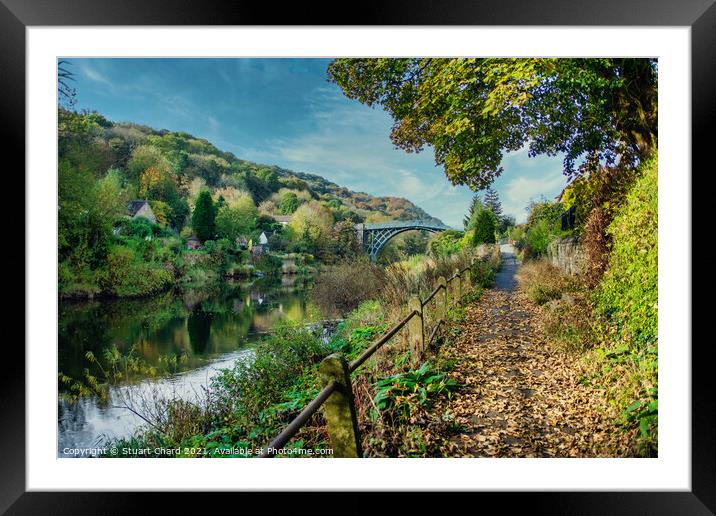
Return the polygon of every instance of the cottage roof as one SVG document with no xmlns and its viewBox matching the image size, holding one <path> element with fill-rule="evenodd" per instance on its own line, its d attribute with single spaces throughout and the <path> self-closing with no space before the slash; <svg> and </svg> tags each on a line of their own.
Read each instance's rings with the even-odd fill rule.
<svg viewBox="0 0 716 516">
<path fill-rule="evenodd" d="M 290 223 L 292 219 L 292 215 L 274 215 L 273 217 L 277 222 L 284 223 Z"/>
<path fill-rule="evenodd" d="M 130 216 L 134 216 L 147 202 L 146 200 L 133 200 L 128 203 L 128 211 Z"/>
</svg>

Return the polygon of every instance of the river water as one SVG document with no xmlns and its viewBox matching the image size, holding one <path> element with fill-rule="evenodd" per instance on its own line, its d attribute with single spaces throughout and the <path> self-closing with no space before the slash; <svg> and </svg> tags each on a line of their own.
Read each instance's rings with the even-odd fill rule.
<svg viewBox="0 0 716 516">
<path fill-rule="evenodd" d="M 61 302 L 59 308 L 59 326 L 58 371 L 72 378 L 82 378 L 85 367 L 97 374 L 97 366 L 89 362 L 86 356 L 89 351 L 99 358 L 104 350 L 114 346 L 123 354 L 132 350 L 147 364 L 159 367 L 167 357 L 177 357 L 177 371 L 168 376 L 135 378 L 132 383 L 119 384 L 110 388 L 108 402 L 104 403 L 92 396 L 85 396 L 73 404 L 58 396 L 58 457 L 76 456 L 75 449 L 94 448 L 107 438 L 129 437 L 146 422 L 122 405 L 140 407 L 144 399 L 178 396 L 188 400 L 207 386 L 212 376 L 222 369 L 232 367 L 237 360 L 251 360 L 254 344 L 280 321 L 307 323 L 321 319 L 320 313 L 306 298 L 304 285 L 295 283 L 294 277 L 284 277 L 281 281 L 264 278 L 251 283 L 233 283 L 211 292 L 200 291 L 170 292 L 146 299 L 128 300 L 124 299 L 83 302 Z"/>
</svg>

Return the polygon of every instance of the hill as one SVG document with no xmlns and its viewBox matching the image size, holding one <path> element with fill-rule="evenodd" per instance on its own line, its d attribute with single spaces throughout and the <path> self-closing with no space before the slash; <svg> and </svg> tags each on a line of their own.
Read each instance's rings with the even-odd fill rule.
<svg viewBox="0 0 716 516">
<path fill-rule="evenodd" d="M 192 205 L 198 190 L 205 187 L 215 193 L 233 195 L 242 191 L 250 193 L 254 202 L 265 215 L 287 215 L 279 207 L 282 195 L 292 190 L 301 200 L 314 199 L 331 208 L 336 220 L 350 219 L 356 222 L 378 222 L 388 220 L 424 219 L 441 222 L 407 199 L 393 196 L 380 197 L 342 187 L 318 175 L 290 170 L 274 165 L 259 164 L 239 158 L 230 152 L 220 150 L 206 139 L 196 137 L 186 132 L 175 132 L 127 122 L 112 122 L 96 112 L 80 115 L 84 120 L 82 131 L 90 130 L 94 146 L 105 156 L 105 168 L 133 169 L 135 175 L 143 173 L 140 169 L 152 161 L 150 148 L 155 150 L 168 161 L 176 175 L 178 193 Z M 66 136 L 71 136 L 76 127 L 64 132 Z M 131 160 L 139 153 L 140 159 Z"/>
<path fill-rule="evenodd" d="M 267 272 L 277 269 L 276 255 L 296 252 L 307 266 L 311 262 L 331 263 L 362 253 L 354 237 L 354 223 L 434 218 L 406 199 L 395 197 L 378 197 L 344 188 L 317 175 L 296 172 L 276 166 L 253 163 L 217 148 L 210 142 L 187 133 L 156 129 L 132 123 L 115 123 L 98 114 L 58 110 L 58 245 L 60 294 L 69 297 L 101 295 L 131 296 L 146 295 L 177 285 L 197 285 L 230 276 L 251 274 L 254 268 Z M 260 257 L 252 244 L 263 240 L 274 256 Z M 426 237 L 413 237 L 406 249 L 425 246 Z M 198 239 L 201 253 L 194 253 Z M 134 213 L 141 208 L 141 217 Z"/>
</svg>

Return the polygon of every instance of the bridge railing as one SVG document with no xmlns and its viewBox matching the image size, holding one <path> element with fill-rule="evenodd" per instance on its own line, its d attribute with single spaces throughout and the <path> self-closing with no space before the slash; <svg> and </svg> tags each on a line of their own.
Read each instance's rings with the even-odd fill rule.
<svg viewBox="0 0 716 516">
<path fill-rule="evenodd" d="M 377 351 L 390 341 L 404 328 L 408 333 L 408 345 L 412 362 L 416 364 L 423 358 L 427 349 L 432 345 L 440 327 L 444 322 L 449 308 L 457 304 L 464 294 L 468 292 L 473 283 L 472 272 L 477 259 L 473 259 L 471 265 L 462 269 L 456 269 L 453 275 L 447 279 L 441 275 L 434 290 L 423 300 L 413 296 L 409 301 L 407 315 L 378 338 L 359 356 L 349 363 L 341 353 L 335 353 L 323 359 L 319 367 L 319 373 L 323 387 L 319 394 L 263 449 L 262 458 L 272 457 L 289 442 L 320 408 L 324 407 L 329 437 L 331 442 L 334 457 L 362 457 L 361 439 L 352 385 L 350 376 Z"/>
</svg>

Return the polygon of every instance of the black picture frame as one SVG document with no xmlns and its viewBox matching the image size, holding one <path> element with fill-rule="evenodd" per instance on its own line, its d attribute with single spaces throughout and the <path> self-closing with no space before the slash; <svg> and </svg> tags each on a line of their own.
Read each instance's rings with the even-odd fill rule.
<svg viewBox="0 0 716 516">
<path fill-rule="evenodd" d="M 448 3 L 430 0 L 372 1 L 343 5 L 342 13 L 334 3 L 321 2 L 284 4 L 186 0 L 180 3 L 167 0 L 0 0 L 0 108 L 5 134 L 2 147 L 20 160 L 14 170 L 24 170 L 25 117 L 25 30 L 27 26 L 102 25 L 303 25 L 514 25 L 691 26 L 692 54 L 692 165 L 714 163 L 708 154 L 713 146 L 716 82 L 716 7 L 713 0 L 605 0 L 597 3 L 584 0 L 459 0 Z M 693 339 L 692 344 L 692 488 L 690 492 L 637 492 L 481 493 L 477 496 L 514 507 L 518 504 L 531 512 L 557 514 L 713 514 L 716 509 L 715 410 L 711 382 L 710 339 Z M 13 514 L 119 514 L 145 508 L 147 493 L 97 493 L 25 492 L 25 387 L 24 349 L 5 349 L 5 360 L 13 364 L 0 375 L 3 417 L 0 432 L 4 446 L 0 466 L 0 510 Z M 186 505 L 186 496 L 162 492 L 160 500 L 164 512 Z M 25 266 L 24 255 L 16 241 L 13 268 L 32 274 Z M 692 321 L 709 320 L 700 316 L 708 307 L 693 301 Z M 393 499 L 382 506 L 386 510 L 406 507 Z M 349 496 L 365 505 L 366 498 L 353 493 Z M 414 494 L 411 501 L 423 504 L 424 496 Z M 23 179 L 16 190 L 25 192 Z M 685 170 L 685 178 L 694 176 Z"/>
</svg>

